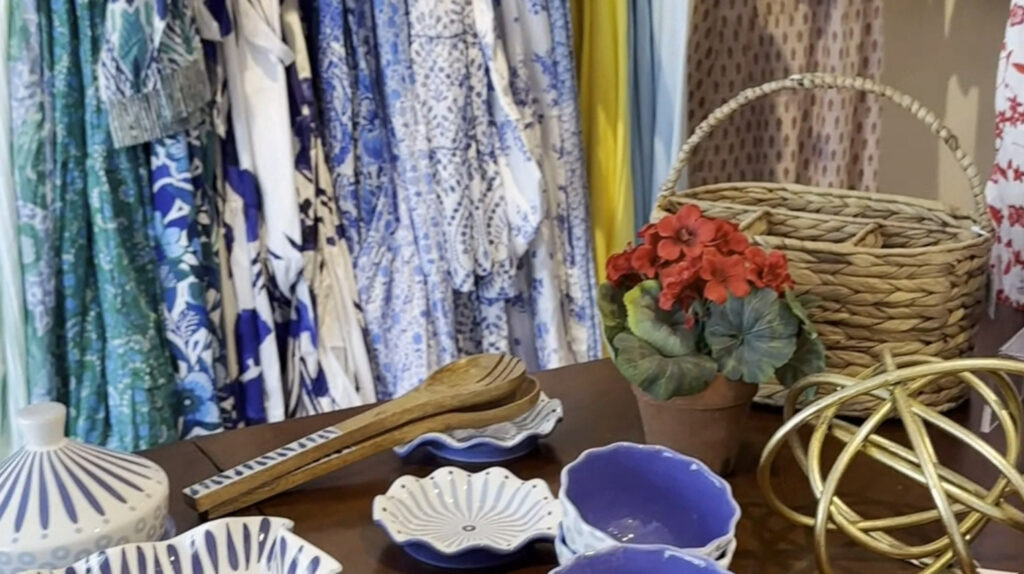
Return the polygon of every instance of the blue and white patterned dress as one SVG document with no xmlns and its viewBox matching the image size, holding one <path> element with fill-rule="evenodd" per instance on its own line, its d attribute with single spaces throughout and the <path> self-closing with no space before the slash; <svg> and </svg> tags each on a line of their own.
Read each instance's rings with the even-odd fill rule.
<svg viewBox="0 0 1024 574">
<path fill-rule="evenodd" d="M 331 397 L 343 408 L 376 402 L 376 395 L 371 366 L 364 339 L 363 320 L 358 304 L 351 256 L 341 230 L 328 167 L 325 158 L 314 88 L 313 73 L 297 0 L 285 0 L 282 4 L 282 29 L 285 41 L 294 56 L 294 61 L 286 68 L 292 121 L 295 180 L 299 202 L 305 277 L 311 287 L 317 311 L 318 349 L 321 367 Z"/>
<path fill-rule="evenodd" d="M 231 387 L 239 425 L 251 425 L 282 420 L 285 416 L 284 385 L 273 309 L 271 304 L 265 251 L 262 240 L 261 199 L 256 178 L 253 174 L 253 162 L 240 64 L 240 38 L 235 22 L 235 8 L 232 0 L 207 0 L 197 16 L 205 38 L 219 40 L 219 60 L 221 64 L 214 87 L 214 122 L 218 135 L 220 152 L 220 193 L 218 199 L 219 212 L 223 225 L 223 243 L 231 285 L 230 298 L 226 289 L 224 300 L 232 302 L 235 311 L 225 315 L 226 346 L 235 348 L 234 361 L 228 360 L 229 371 L 237 370 L 237 384 Z"/>
<path fill-rule="evenodd" d="M 377 377 L 378 394 L 384 397 L 402 394 L 418 385 L 431 371 L 461 354 L 483 351 L 514 351 L 536 368 L 548 368 L 599 356 L 600 346 L 595 310 L 587 208 L 565 0 L 503 1 L 347 0 L 315 4 L 314 30 L 328 157 L 345 235 L 351 249 Z"/>
</svg>

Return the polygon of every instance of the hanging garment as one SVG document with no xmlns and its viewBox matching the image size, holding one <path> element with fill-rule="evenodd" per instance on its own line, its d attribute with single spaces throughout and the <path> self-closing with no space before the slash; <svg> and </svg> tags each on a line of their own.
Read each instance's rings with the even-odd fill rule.
<svg viewBox="0 0 1024 574">
<path fill-rule="evenodd" d="M 633 186 L 634 210 L 634 227 L 639 230 L 648 221 L 660 187 L 687 135 L 686 117 L 687 113 L 686 82 L 687 43 L 691 1 L 687 0 L 649 0 L 630 3 L 630 120 L 631 177 Z M 685 171 L 679 181 L 679 188 L 686 188 Z"/>
<path fill-rule="evenodd" d="M 825 3 L 796 0 L 694 0 L 688 63 L 689 125 L 694 127 L 720 105 L 744 89 L 801 72 L 821 72 L 878 79 L 882 60 L 882 0 L 839 0 Z M 774 95 L 744 107 L 713 132 L 697 147 L 690 163 L 690 186 L 734 181 L 777 181 L 871 191 L 877 187 L 880 99 L 849 91 L 817 90 Z"/>
<path fill-rule="evenodd" d="M 225 387 L 221 397 L 223 414 L 231 404 L 237 417 L 233 424 L 242 426 L 282 420 L 286 411 L 283 382 L 274 315 L 271 303 L 265 250 L 262 239 L 261 199 L 254 171 L 240 61 L 240 53 L 235 4 L 229 0 L 205 0 L 197 9 L 197 21 L 204 39 L 218 43 L 214 59 L 218 64 L 211 69 L 213 98 L 213 123 L 219 140 L 216 149 L 220 152 L 215 181 L 215 189 L 223 239 L 223 248 L 221 252 L 224 313 L 225 346 L 229 353 L 227 364 L 229 381 L 238 381 Z"/>
<path fill-rule="evenodd" d="M 581 111 L 578 107 L 568 1 L 564 0 L 536 1 L 526 5 L 514 0 L 501 0 L 497 5 L 496 23 L 490 25 L 497 30 L 493 61 L 488 64 L 495 69 L 501 61 L 507 61 L 509 98 L 496 98 L 505 104 L 499 115 L 504 153 L 514 168 L 505 190 L 519 194 L 521 204 L 541 203 L 542 219 L 526 254 L 520 260 L 516 293 L 507 305 L 514 351 L 536 369 L 546 369 L 598 358 L 602 350 L 596 312 L 595 275 L 587 181 L 580 133 Z M 531 171 L 523 168 L 528 156 L 538 163 L 540 178 L 530 176 Z M 485 15 L 486 0 L 477 1 L 478 14 Z M 504 92 L 499 79 L 492 78 L 496 94 Z M 514 130 L 508 124 L 508 118 L 518 118 Z M 515 152 L 522 145 L 529 153 Z M 631 226 L 631 215 L 625 221 Z"/>
<path fill-rule="evenodd" d="M 9 18 L 11 11 L 10 0 L 0 0 L 0 458 L 4 457 L 21 443 L 21 437 L 14 431 L 15 414 L 28 403 L 28 390 L 25 372 L 25 339 L 24 310 L 17 228 L 16 203 L 15 189 L 11 169 L 12 164 L 10 102 L 8 87 L 8 31 L 11 25 Z"/>
<path fill-rule="evenodd" d="M 1013 0 L 998 63 L 995 97 L 995 158 L 986 189 L 988 208 L 995 226 L 996 236 L 990 261 L 992 286 L 999 303 L 1024 310 L 1024 154 L 1020 151 L 1024 142 L 1024 109 L 1020 95 L 1024 87 L 1024 2 Z"/>
<path fill-rule="evenodd" d="M 205 59 L 190 0 L 172 0 L 146 11 L 114 0 L 107 5 L 106 47 L 99 66 L 101 91 L 111 116 L 111 133 L 120 144 L 133 145 L 152 140 L 149 151 L 156 258 L 159 272 L 165 337 L 175 363 L 180 434 L 183 439 L 223 430 L 218 384 L 227 384 L 221 332 L 219 257 L 210 194 L 213 166 L 207 104 L 210 92 L 205 67 Z"/>
<path fill-rule="evenodd" d="M 89 1 L 53 0 L 42 10 L 31 0 L 18 0 L 11 21 L 17 23 L 10 37 L 10 73 L 17 93 L 12 94 L 14 161 L 26 312 L 28 368 L 33 399 L 61 400 L 69 405 L 68 428 L 71 437 L 124 450 L 145 448 L 175 439 L 174 382 L 158 314 L 157 277 L 149 231 L 153 222 L 145 159 L 141 148 L 114 150 L 108 118 L 98 99 L 96 71 L 103 43 L 104 5 Z"/>
<path fill-rule="evenodd" d="M 265 239 L 270 271 L 269 285 L 279 344 L 284 358 L 285 416 L 292 416 L 322 412 L 339 408 L 340 404 L 331 394 L 317 357 L 318 335 L 312 297 L 305 275 L 298 201 L 293 165 L 280 159 L 294 157 L 285 68 L 295 57 L 282 40 L 280 3 L 272 0 L 238 0 L 236 13 L 242 40 L 238 44 L 245 110 L 255 175 L 259 185 L 263 210 Z"/>
<path fill-rule="evenodd" d="M 331 394 L 342 408 L 375 402 L 376 394 L 371 366 L 363 335 L 363 319 L 358 306 L 351 256 L 341 231 L 318 121 L 318 109 L 313 87 L 313 74 L 297 0 L 285 0 L 282 4 L 282 24 L 285 40 L 295 59 L 287 69 L 295 155 L 294 174 L 299 202 L 305 277 L 312 289 L 317 308 L 318 348 L 320 363 Z"/>
<path fill-rule="evenodd" d="M 206 181 L 212 162 L 209 152 L 209 131 L 204 127 L 157 139 L 151 145 L 151 170 L 158 266 L 160 271 L 166 339 L 176 364 L 181 438 L 189 438 L 222 430 L 224 426 L 218 384 L 227 384 L 225 359 L 221 341 L 220 275 L 218 249 L 214 240 L 219 232 L 213 221 L 210 190 L 211 182 Z"/>
<path fill-rule="evenodd" d="M 441 209 L 427 178 L 429 157 L 425 157 L 425 136 L 417 114 L 409 65 L 408 14 L 404 3 L 396 0 L 318 2 L 314 37 L 318 39 L 318 68 L 321 107 L 325 116 L 326 149 L 344 232 L 351 251 L 376 376 L 377 396 L 386 399 L 412 389 L 431 371 L 457 358 L 451 286 L 448 282 L 442 232 Z"/>
<path fill-rule="evenodd" d="M 389 397 L 409 391 L 434 369 L 464 353 L 482 351 L 517 352 L 533 366 L 556 365 L 593 357 L 599 349 L 594 310 L 592 265 L 567 19 L 563 2 L 534 2 L 528 10 L 530 33 L 520 32 L 515 62 L 506 53 L 504 32 L 517 28 L 510 16 L 500 24 L 490 0 L 439 3 L 378 0 L 374 2 L 316 3 L 312 38 L 316 38 L 321 107 L 324 111 L 327 154 L 346 240 L 351 248 L 377 376 L 378 396 Z M 519 11 L 515 3 L 502 3 L 499 10 Z M 442 65 L 430 53 L 449 54 Z"/>
<path fill-rule="evenodd" d="M 624 248 L 634 237 L 634 211 L 630 164 L 629 118 L 628 9 L 626 0 L 573 0 L 574 29 L 580 86 L 579 99 L 583 144 L 586 155 L 587 174 L 590 187 L 590 203 L 595 261 L 598 283 L 604 280 L 605 261 L 609 255 Z"/>
</svg>

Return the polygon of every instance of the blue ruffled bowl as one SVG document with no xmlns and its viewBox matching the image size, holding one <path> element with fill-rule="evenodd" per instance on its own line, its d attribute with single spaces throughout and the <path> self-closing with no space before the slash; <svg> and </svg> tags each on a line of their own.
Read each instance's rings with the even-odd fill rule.
<svg viewBox="0 0 1024 574">
<path fill-rule="evenodd" d="M 619 544 L 668 546 L 713 559 L 723 554 L 735 537 L 735 529 L 740 517 L 740 509 L 733 497 L 728 483 L 699 461 L 663 447 L 622 442 L 586 451 L 562 470 L 559 498 L 563 511 L 562 529 L 566 545 L 579 553 L 588 553 Z"/>
<path fill-rule="evenodd" d="M 567 564 L 553 570 L 548 574 L 726 574 L 727 571 L 722 569 L 712 560 L 676 550 L 661 548 L 634 546 L 618 546 L 579 556 Z"/>
</svg>

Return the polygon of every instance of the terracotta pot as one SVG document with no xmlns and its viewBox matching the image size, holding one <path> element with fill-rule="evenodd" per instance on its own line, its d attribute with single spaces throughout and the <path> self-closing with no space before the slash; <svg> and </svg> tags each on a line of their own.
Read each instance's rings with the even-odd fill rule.
<svg viewBox="0 0 1024 574">
<path fill-rule="evenodd" d="M 719 374 L 706 389 L 698 394 L 661 401 L 655 399 L 634 385 L 630 385 L 636 396 L 647 443 L 664 446 L 701 460 L 720 476 L 730 473 L 734 466 L 752 400 L 757 391 L 757 385 L 727 380 Z"/>
</svg>

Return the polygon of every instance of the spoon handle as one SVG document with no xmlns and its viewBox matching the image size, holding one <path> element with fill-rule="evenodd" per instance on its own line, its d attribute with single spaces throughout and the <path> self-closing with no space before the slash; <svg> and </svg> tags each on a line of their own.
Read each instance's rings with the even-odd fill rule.
<svg viewBox="0 0 1024 574">
<path fill-rule="evenodd" d="M 530 379 L 520 387 L 515 401 L 491 409 L 479 411 L 454 412 L 428 417 L 374 437 L 326 456 L 284 475 L 264 483 L 208 510 L 205 514 L 205 519 L 214 519 L 247 507 L 280 493 L 376 454 L 404 444 L 426 433 L 447 431 L 468 428 L 478 428 L 513 419 L 524 414 L 536 405 L 540 395 L 540 387 L 536 380 Z"/>
<path fill-rule="evenodd" d="M 183 492 L 187 503 L 199 513 L 206 513 L 211 509 L 269 482 L 352 445 L 414 421 L 449 411 L 490 402 L 507 395 L 519 385 L 525 375 L 521 361 L 512 357 L 497 355 L 486 355 L 463 359 L 441 369 L 419 387 L 398 399 L 383 403 L 337 424 L 325 428 L 185 488 Z"/>
</svg>

